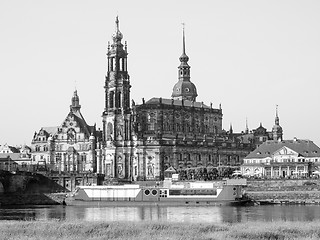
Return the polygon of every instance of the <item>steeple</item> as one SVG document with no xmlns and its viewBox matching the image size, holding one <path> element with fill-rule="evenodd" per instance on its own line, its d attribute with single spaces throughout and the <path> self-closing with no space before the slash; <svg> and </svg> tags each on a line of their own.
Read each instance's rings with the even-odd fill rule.
<svg viewBox="0 0 320 240">
<path fill-rule="evenodd" d="M 247 117 L 246 120 L 246 124 L 245 133 L 248 134 L 249 133 L 248 122 Z"/>
<path fill-rule="evenodd" d="M 79 97 L 77 93 L 77 89 L 76 91 L 75 89 L 74 94 L 71 100 L 70 111 L 75 113 L 76 112 L 80 110 L 81 106 L 79 103 Z"/>
<path fill-rule="evenodd" d="M 231 134 L 233 134 L 233 130 L 232 123 L 230 123 L 230 127 L 229 132 Z"/>
<path fill-rule="evenodd" d="M 179 59 L 180 61 L 180 65 L 178 68 L 178 81 L 175 85 L 173 89 L 172 98 L 178 100 L 185 100 L 196 101 L 197 93 L 196 87 L 195 86 L 190 80 L 190 67 L 188 64 L 189 58 L 186 53 L 185 40 L 185 26 L 183 23 L 183 36 L 182 43 L 183 45 L 182 54 Z"/>
<path fill-rule="evenodd" d="M 278 105 L 276 105 L 276 109 L 275 124 L 272 129 L 273 139 L 274 140 L 281 140 L 282 142 L 283 134 L 283 130 L 281 126 L 279 124 L 278 107 Z"/>
<path fill-rule="evenodd" d="M 279 121 L 278 112 L 278 105 L 276 105 L 276 112 L 275 121 L 275 125 L 279 125 Z"/>
</svg>

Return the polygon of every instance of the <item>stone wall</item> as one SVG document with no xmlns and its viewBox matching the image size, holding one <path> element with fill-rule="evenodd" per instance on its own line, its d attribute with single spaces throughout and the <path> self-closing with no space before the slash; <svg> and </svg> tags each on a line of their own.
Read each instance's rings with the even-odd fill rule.
<svg viewBox="0 0 320 240">
<path fill-rule="evenodd" d="M 1 206 L 10 205 L 55 205 L 62 204 L 64 200 L 66 195 L 64 194 L 55 194 L 35 193 L 26 193 L 22 194 L 16 193 L 7 193 L 5 194 L 0 194 L 0 204 Z"/>
<path fill-rule="evenodd" d="M 302 191 L 319 190 L 320 192 L 320 180 L 318 179 L 299 179 L 297 180 L 248 180 L 247 183 L 246 191 L 254 192 L 257 191 Z"/>
<path fill-rule="evenodd" d="M 316 179 L 302 179 L 300 180 L 248 180 L 245 190 L 248 196 L 256 201 L 264 201 L 276 203 L 295 204 L 320 204 L 320 180 Z"/>
</svg>

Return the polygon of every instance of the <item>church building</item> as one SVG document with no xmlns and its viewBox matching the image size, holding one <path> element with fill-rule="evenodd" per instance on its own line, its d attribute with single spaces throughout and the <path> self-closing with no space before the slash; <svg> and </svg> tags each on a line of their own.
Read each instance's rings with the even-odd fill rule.
<svg viewBox="0 0 320 240">
<path fill-rule="evenodd" d="M 190 168 L 210 168 L 220 166 L 239 166 L 245 156 L 249 154 L 253 146 L 251 142 L 245 143 L 236 138 L 229 139 L 228 133 L 222 129 L 222 107 L 216 108 L 197 101 L 198 94 L 195 84 L 191 82 L 190 67 L 188 63 L 189 58 L 186 53 L 185 34 L 183 30 L 182 45 L 182 54 L 179 59 L 180 63 L 178 70 L 178 80 L 173 88 L 171 98 L 154 97 L 139 104 L 130 101 L 130 79 L 127 69 L 127 44 L 123 45 L 122 40 L 123 36 L 119 28 L 119 21 L 117 16 L 116 21 L 116 31 L 112 36 L 113 42 L 108 48 L 107 56 L 108 66 L 105 83 L 105 108 L 103 112 L 103 148 L 98 155 L 97 172 L 104 174 L 106 178 L 113 178 L 131 180 L 156 180 L 163 179 L 164 170 L 171 166 L 177 170 L 182 170 Z"/>
</svg>

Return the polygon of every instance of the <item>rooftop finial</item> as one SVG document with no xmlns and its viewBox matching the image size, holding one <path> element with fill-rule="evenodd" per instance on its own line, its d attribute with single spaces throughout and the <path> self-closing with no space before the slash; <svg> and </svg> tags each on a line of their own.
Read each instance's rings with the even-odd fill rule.
<svg viewBox="0 0 320 240">
<path fill-rule="evenodd" d="M 119 29 L 119 19 L 117 14 L 116 19 L 115 21 L 116 25 L 115 33 L 112 35 L 114 42 L 120 42 L 123 37 L 123 36 Z"/>
</svg>

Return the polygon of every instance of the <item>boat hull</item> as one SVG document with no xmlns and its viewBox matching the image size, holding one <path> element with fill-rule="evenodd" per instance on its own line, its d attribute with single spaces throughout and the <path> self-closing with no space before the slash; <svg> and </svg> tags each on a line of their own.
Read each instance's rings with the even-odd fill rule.
<svg viewBox="0 0 320 240">
<path fill-rule="evenodd" d="M 184 207 L 191 206 L 241 206 L 246 205 L 251 203 L 250 199 L 228 200 L 203 201 L 158 201 L 150 202 L 152 201 L 147 202 L 143 201 L 108 201 L 90 200 L 92 201 L 76 200 L 68 198 L 64 201 L 67 206 L 94 206 L 98 207 L 119 206 L 124 206 L 128 207 L 135 206 L 186 206 Z"/>
</svg>

